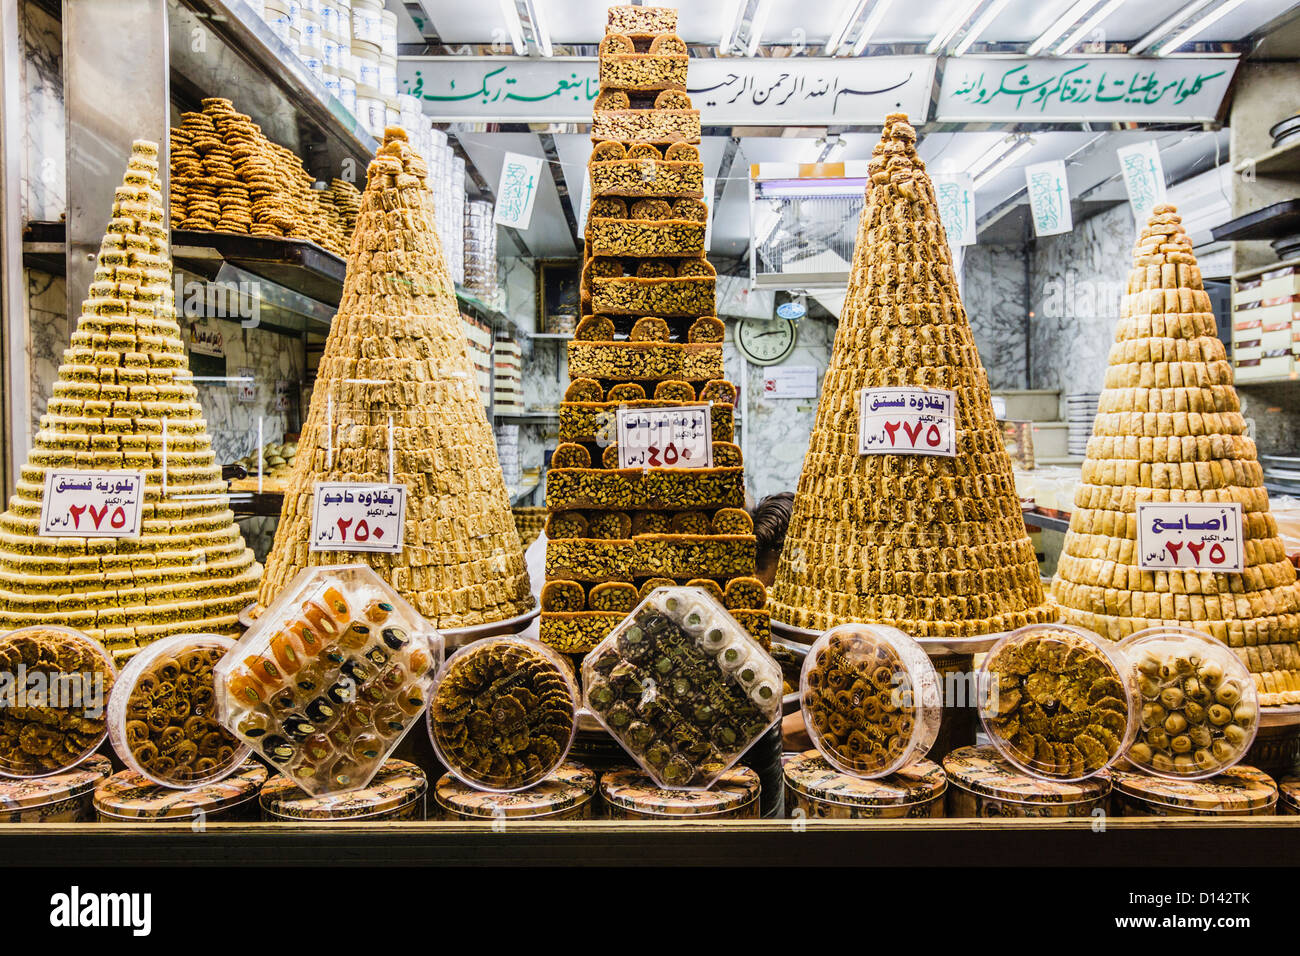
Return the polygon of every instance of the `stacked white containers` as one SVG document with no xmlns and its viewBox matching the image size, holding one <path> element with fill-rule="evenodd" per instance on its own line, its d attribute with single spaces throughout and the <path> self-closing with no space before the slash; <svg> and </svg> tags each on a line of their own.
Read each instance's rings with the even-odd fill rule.
<svg viewBox="0 0 1300 956">
<path fill-rule="evenodd" d="M 494 342 L 493 351 L 494 372 L 493 377 L 493 407 L 495 413 L 522 413 L 525 408 L 522 383 L 522 360 L 521 349 L 517 342 L 499 339 Z"/>
<path fill-rule="evenodd" d="M 465 202 L 464 259 L 465 287 L 485 302 L 494 304 L 498 293 L 496 228 L 494 221 L 494 208 L 492 203 L 481 200 Z"/>
<path fill-rule="evenodd" d="M 452 248 L 452 254 L 449 263 L 454 280 L 459 285 L 463 285 L 465 277 L 464 258 L 465 200 L 466 192 L 465 182 L 466 178 L 465 161 L 454 155 L 453 160 L 450 202 L 451 206 L 451 240 L 449 244 Z"/>
<path fill-rule="evenodd" d="M 496 426 L 495 433 L 498 455 L 505 482 L 512 489 L 518 488 L 522 482 L 519 442 L 520 425 L 502 424 Z"/>
<path fill-rule="evenodd" d="M 322 0 L 300 0 L 298 47 L 299 58 L 310 73 L 319 79 L 324 80 L 324 66 L 323 49 L 324 27 L 321 9 Z"/>
<path fill-rule="evenodd" d="M 401 113 L 397 87 L 397 23 L 396 14 L 387 10 L 381 10 L 381 39 L 379 64 L 380 92 L 384 100 L 387 125 L 399 125 L 401 121 Z"/>
<path fill-rule="evenodd" d="M 386 102 L 381 91 L 381 77 L 380 64 L 383 47 L 384 12 L 382 0 L 351 0 L 350 52 L 356 86 L 356 114 L 359 124 L 374 137 L 380 138 L 388 121 Z"/>
</svg>

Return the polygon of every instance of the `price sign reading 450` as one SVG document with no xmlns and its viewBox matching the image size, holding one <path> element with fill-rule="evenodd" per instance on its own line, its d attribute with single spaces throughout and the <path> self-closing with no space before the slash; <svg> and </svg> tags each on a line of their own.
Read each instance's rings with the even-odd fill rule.
<svg viewBox="0 0 1300 956">
<path fill-rule="evenodd" d="M 404 545 L 404 520 L 407 501 L 407 487 L 399 484 L 333 482 L 315 482 L 313 490 L 313 510 L 310 551 L 358 551 L 400 553 Z"/>
<path fill-rule="evenodd" d="M 1238 503 L 1208 503 L 1138 503 L 1137 508 L 1139 567 L 1144 570 L 1190 569 L 1237 573 L 1243 572 L 1242 504 Z"/>
<path fill-rule="evenodd" d="M 892 454 L 956 457 L 955 393 L 951 390 L 904 387 L 863 389 L 860 395 L 859 424 L 859 455 Z"/>
<path fill-rule="evenodd" d="M 643 408 L 620 407 L 617 412 L 619 468 L 710 468 L 713 463 L 710 408 L 707 404 Z"/>
<path fill-rule="evenodd" d="M 144 474 L 139 471 L 106 470 L 102 471 L 50 471 L 46 473 L 39 534 L 48 537 L 136 537 L 139 533 L 145 482 Z"/>
</svg>

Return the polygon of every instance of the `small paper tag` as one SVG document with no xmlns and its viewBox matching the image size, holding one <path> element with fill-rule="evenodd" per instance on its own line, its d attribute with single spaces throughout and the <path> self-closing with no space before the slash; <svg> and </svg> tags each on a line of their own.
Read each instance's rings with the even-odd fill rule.
<svg viewBox="0 0 1300 956">
<path fill-rule="evenodd" d="M 708 468 L 713 466 L 713 460 L 710 409 L 708 405 L 639 408 L 620 407 L 617 411 L 617 437 L 620 468 Z"/>
<path fill-rule="evenodd" d="M 900 387 L 863 389 L 860 395 L 859 437 L 859 455 L 890 454 L 956 457 L 955 418 L 955 393 L 950 390 Z"/>
<path fill-rule="evenodd" d="M 407 502 L 407 487 L 401 484 L 334 482 L 315 482 L 310 551 L 356 551 L 400 553 L 404 545 L 404 521 Z"/>
<path fill-rule="evenodd" d="M 136 537 L 139 533 L 145 482 L 143 471 L 107 470 L 103 471 L 53 470 L 46 473 L 39 534 L 46 537 Z"/>
<path fill-rule="evenodd" d="M 1243 556 L 1242 507 L 1241 503 L 1137 503 L 1139 566 L 1141 570 L 1165 570 L 1180 569 L 1240 573 L 1244 570 Z"/>
</svg>

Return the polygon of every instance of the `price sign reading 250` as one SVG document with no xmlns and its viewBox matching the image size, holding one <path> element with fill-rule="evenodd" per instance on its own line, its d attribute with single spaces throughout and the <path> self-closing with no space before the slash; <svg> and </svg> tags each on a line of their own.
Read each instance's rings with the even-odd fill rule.
<svg viewBox="0 0 1300 956">
<path fill-rule="evenodd" d="M 333 482 L 316 482 L 313 487 L 313 509 L 310 547 L 312 551 L 359 551 L 400 553 L 404 546 L 404 520 L 407 501 L 407 487 L 399 484 Z"/>
<path fill-rule="evenodd" d="M 711 414 L 709 406 L 701 404 L 657 407 L 622 407 L 617 410 L 619 468 L 712 468 L 712 453 Z"/>
</svg>

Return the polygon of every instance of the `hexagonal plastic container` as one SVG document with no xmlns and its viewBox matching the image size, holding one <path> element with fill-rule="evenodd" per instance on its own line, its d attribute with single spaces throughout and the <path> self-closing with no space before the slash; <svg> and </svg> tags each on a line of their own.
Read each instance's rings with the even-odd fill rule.
<svg viewBox="0 0 1300 956">
<path fill-rule="evenodd" d="M 309 567 L 299 574 L 216 667 L 217 702 L 223 725 L 311 795 L 351 791 L 366 786 L 424 708 L 445 646 L 441 635 L 366 565 Z"/>
<path fill-rule="evenodd" d="M 712 596 L 696 587 L 663 587 L 651 592 L 582 662 L 584 704 L 657 785 L 666 789 L 706 789 L 781 717 L 782 677 L 779 666 Z"/>
<path fill-rule="evenodd" d="M 848 623 L 833 627 L 816 640 L 806 656 L 800 678 L 801 709 L 811 741 L 828 763 L 842 772 L 865 778 L 888 776 L 927 755 L 939 732 L 943 704 L 940 680 L 927 654 L 915 641 L 894 627 Z"/>
<path fill-rule="evenodd" d="M 1260 717 L 1256 685 L 1246 666 L 1227 646 L 1207 635 L 1188 628 L 1157 626 L 1134 633 L 1118 645 L 1136 668 L 1140 707 L 1137 733 L 1125 756 L 1135 767 L 1158 776 L 1176 779 L 1200 779 L 1220 774 L 1244 758 L 1256 736 Z"/>
<path fill-rule="evenodd" d="M 180 634 L 158 641 L 139 651 L 123 669 L 108 703 L 109 737 L 114 750 L 127 766 L 158 785 L 178 789 L 188 789 L 219 781 L 238 770 L 252 750 L 222 726 L 217 716 L 214 670 L 217 664 L 236 643 L 230 638 L 212 634 Z"/>
<path fill-rule="evenodd" d="M 514 637 L 490 638 L 461 648 L 449 657 L 436 676 L 427 713 L 429 735 L 441 763 L 461 781 L 477 789 L 502 792 L 525 790 L 547 778 L 565 759 L 576 731 L 579 694 L 571 667 L 565 659 L 538 640 Z"/>
<path fill-rule="evenodd" d="M 1047 779 L 1082 780 L 1097 774 L 1118 760 L 1134 739 L 1138 722 L 1136 672 L 1118 647 L 1086 629 L 1059 624 L 1025 626 L 1004 636 L 989 650 L 978 674 L 979 713 L 982 726 L 999 753 L 1024 772 Z"/>
<path fill-rule="evenodd" d="M 78 765 L 96 751 L 108 733 L 107 706 L 117 675 L 112 659 L 98 643 L 83 633 L 64 627 L 39 625 L 15 630 L 0 636 L 0 717 L 5 718 L 5 730 L 0 732 L 0 775 L 19 778 L 46 777 Z"/>
</svg>

